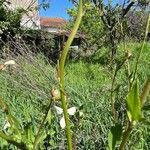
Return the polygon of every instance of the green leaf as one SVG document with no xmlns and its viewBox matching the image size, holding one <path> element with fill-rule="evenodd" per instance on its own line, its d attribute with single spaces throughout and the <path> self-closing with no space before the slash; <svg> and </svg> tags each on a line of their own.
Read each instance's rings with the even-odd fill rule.
<svg viewBox="0 0 150 150">
<path fill-rule="evenodd" d="M 28 145 L 30 143 L 33 143 L 34 139 L 34 135 L 32 126 L 33 126 L 32 122 L 28 122 L 24 127 L 24 135 L 25 139 L 23 140 L 27 141 Z"/>
<path fill-rule="evenodd" d="M 6 115 L 7 119 L 11 126 L 11 130 L 12 130 L 16 137 L 20 138 L 21 134 L 21 130 L 19 128 L 20 124 L 16 117 L 13 116 L 11 112 L 9 107 L 4 100 L 0 97 L 0 107 L 4 112 Z"/>
<path fill-rule="evenodd" d="M 19 142 L 13 139 L 13 137 L 9 135 L 7 135 L 4 133 L 0 131 L 0 138 L 4 139 L 5 140 L 9 143 L 14 145 L 18 148 L 20 149 L 24 148 L 26 150 L 27 149 L 25 144 L 21 142 Z"/>
<path fill-rule="evenodd" d="M 139 94 L 139 88 L 137 80 L 136 82 L 130 90 L 128 95 L 127 98 L 127 114 L 130 121 L 140 121 L 142 117 L 141 106 L 141 102 Z"/>
<path fill-rule="evenodd" d="M 49 125 L 51 124 L 52 116 L 51 110 L 50 112 L 49 110 L 46 120 L 48 121 Z"/>
<path fill-rule="evenodd" d="M 44 140 L 47 136 L 46 131 L 43 130 L 43 131 L 40 135 L 38 139 L 38 144 L 39 146 L 41 142 L 42 144 Z"/>
<path fill-rule="evenodd" d="M 51 128 L 48 132 L 48 136 L 49 134 L 52 138 L 54 136 L 56 132 L 54 132 L 56 131 Z"/>
<path fill-rule="evenodd" d="M 114 125 L 116 126 L 111 127 L 111 128 L 108 134 L 108 149 L 110 150 L 114 150 L 116 145 L 120 140 L 122 135 L 122 126 L 119 124 Z"/>
</svg>

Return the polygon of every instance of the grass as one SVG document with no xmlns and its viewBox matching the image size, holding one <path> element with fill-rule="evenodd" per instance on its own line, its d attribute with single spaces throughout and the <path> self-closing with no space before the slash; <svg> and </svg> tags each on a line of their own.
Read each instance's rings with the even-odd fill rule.
<svg viewBox="0 0 150 150">
<path fill-rule="evenodd" d="M 75 125 L 71 128 L 74 132 L 73 137 L 74 142 L 79 150 L 98 149 L 106 149 L 107 145 L 107 140 L 108 130 L 112 124 L 111 109 L 110 97 L 111 79 L 112 74 L 110 73 L 110 69 L 106 54 L 108 54 L 108 50 L 104 47 L 102 52 L 100 51 L 88 62 L 81 60 L 77 62 L 68 62 L 66 65 L 66 89 L 69 102 L 69 107 L 76 106 L 78 111 L 83 112 L 84 116 L 79 117 L 78 113 L 71 119 Z M 34 126 L 38 127 L 44 112 L 43 111 L 51 97 L 50 93 L 52 88 L 59 88 L 56 79 L 56 71 L 55 69 L 56 65 L 48 62 L 46 58 L 39 54 L 35 56 L 30 53 L 25 55 L 16 57 L 15 59 L 18 65 L 14 68 L 10 68 L 0 74 L 0 94 L 10 106 L 11 110 L 20 122 L 23 127 L 28 122 Z M 53 105 L 61 106 L 59 101 L 53 104 L 51 110 L 50 121 L 45 131 L 49 136 L 45 138 L 44 143 L 49 143 L 49 149 L 64 149 L 66 143 L 64 131 L 60 128 L 59 121 L 61 117 L 57 115 Z M 128 144 L 129 148 L 135 150 L 137 149 L 146 150 L 150 149 L 149 136 L 150 138 L 150 128 L 147 124 L 137 125 L 133 132 L 132 139 Z M 124 66 L 119 72 L 117 76 L 117 83 L 119 90 L 117 94 L 117 101 L 116 106 L 120 117 L 120 121 L 123 125 L 124 119 L 124 106 L 127 92 L 127 80 L 125 68 Z M 150 73 L 150 43 L 147 43 L 142 54 L 138 71 L 138 77 L 140 84 L 141 89 L 145 80 Z M 136 43 L 130 43 L 126 46 L 131 50 L 132 56 L 130 61 L 131 63 L 131 70 L 134 70 L 134 63 L 140 44 Z M 6 121 L 5 117 L 1 111 L 1 116 L 0 129 L 3 130 L 3 127 Z M 1 139 L 0 142 L 0 149 L 8 149 L 9 145 Z M 119 61 L 122 57 L 123 51 L 123 47 L 121 44 L 118 48 Z M 149 116 L 150 112 L 144 112 L 149 122 Z"/>
</svg>

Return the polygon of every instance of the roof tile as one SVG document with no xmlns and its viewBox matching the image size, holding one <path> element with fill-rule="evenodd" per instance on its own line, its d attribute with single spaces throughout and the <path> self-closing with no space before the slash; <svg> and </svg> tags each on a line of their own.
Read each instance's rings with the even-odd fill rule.
<svg viewBox="0 0 150 150">
<path fill-rule="evenodd" d="M 43 27 L 51 27 L 58 28 L 62 28 L 66 25 L 66 21 L 64 19 L 60 18 L 54 18 L 44 17 L 40 17 L 40 25 Z"/>
</svg>

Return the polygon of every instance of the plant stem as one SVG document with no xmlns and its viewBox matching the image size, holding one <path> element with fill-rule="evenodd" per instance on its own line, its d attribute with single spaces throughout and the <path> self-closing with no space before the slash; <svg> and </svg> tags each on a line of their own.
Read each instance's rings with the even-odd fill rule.
<svg viewBox="0 0 150 150">
<path fill-rule="evenodd" d="M 123 46 L 124 52 L 125 52 L 127 56 L 126 63 L 127 72 L 128 84 L 128 92 L 131 86 L 130 73 L 131 75 L 130 66 L 129 60 L 130 56 L 130 52 L 127 48 L 126 45 L 126 41 L 125 40 L 126 34 L 124 32 L 123 22 L 122 24 L 121 22 L 120 27 L 121 25 L 121 30 L 123 41 Z"/>
<path fill-rule="evenodd" d="M 148 34 L 150 23 L 150 13 L 149 13 L 146 27 L 144 39 L 140 50 L 136 60 L 135 67 L 135 72 L 134 70 L 132 85 L 134 81 L 135 80 L 137 71 L 138 69 L 138 65 L 140 58 L 141 55 L 145 45 L 147 36 Z"/>
<path fill-rule="evenodd" d="M 124 132 L 121 144 L 120 145 L 119 150 L 124 150 L 126 143 L 132 130 L 133 126 L 132 122 L 129 122 L 127 130 Z"/>
<path fill-rule="evenodd" d="M 64 67 L 67 55 L 71 44 L 76 34 L 80 24 L 82 17 L 83 11 L 82 4 L 82 0 L 80 0 L 79 3 L 79 7 L 78 11 L 77 18 L 73 27 L 72 31 L 70 35 L 62 52 L 60 59 L 59 69 L 60 71 L 60 85 L 61 99 L 63 111 L 66 125 L 66 132 L 68 148 L 69 150 L 73 150 L 72 149 L 71 132 L 70 131 L 69 120 L 67 110 L 67 106 L 65 92 L 64 87 L 65 89 L 64 82 Z"/>
<path fill-rule="evenodd" d="M 143 91 L 141 95 L 141 105 L 143 106 L 145 102 L 148 95 L 149 95 L 150 89 L 150 74 L 144 86 Z"/>
<path fill-rule="evenodd" d="M 114 124 L 118 123 L 117 122 L 117 116 L 115 106 L 115 100 L 114 87 L 117 73 L 117 71 L 115 68 L 115 72 L 112 78 L 111 91 L 111 110 L 112 108 L 111 112 L 112 110 L 113 120 Z"/>
<path fill-rule="evenodd" d="M 135 66 L 135 70 L 134 72 L 132 84 L 133 84 L 136 77 L 136 75 L 138 68 L 139 60 L 145 45 L 146 40 L 149 29 L 150 21 L 150 15 L 149 13 L 148 18 L 146 28 L 144 39 L 139 53 L 136 60 Z M 124 150 L 124 148 L 126 144 L 126 143 L 128 140 L 130 134 L 133 128 L 133 123 L 129 121 L 128 124 L 127 130 L 124 132 L 121 144 L 120 145 L 119 150 Z M 149 93 L 150 89 L 150 78 L 149 78 L 146 83 L 144 87 L 143 92 L 141 96 L 141 108 L 143 104 L 144 104 L 145 100 Z"/>
<path fill-rule="evenodd" d="M 46 110 L 46 112 L 41 123 L 37 133 L 35 137 L 35 139 L 33 145 L 33 150 L 36 150 L 37 148 L 37 144 L 38 146 L 39 139 L 41 135 L 41 132 L 43 128 L 43 126 L 47 117 L 49 111 L 51 107 L 52 101 L 51 99 L 50 102 L 50 103 Z"/>
</svg>

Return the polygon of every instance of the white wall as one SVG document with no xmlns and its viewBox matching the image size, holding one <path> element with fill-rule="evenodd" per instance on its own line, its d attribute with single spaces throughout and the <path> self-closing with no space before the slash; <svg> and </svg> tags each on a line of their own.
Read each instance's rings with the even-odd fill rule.
<svg viewBox="0 0 150 150">
<path fill-rule="evenodd" d="M 38 0 L 7 0 L 12 4 L 8 6 L 8 8 L 13 10 L 18 8 L 22 8 L 26 10 L 27 10 L 27 12 L 22 18 L 21 22 L 21 26 L 29 28 L 40 28 L 40 22 L 39 13 L 37 9 L 38 7 Z"/>
</svg>

